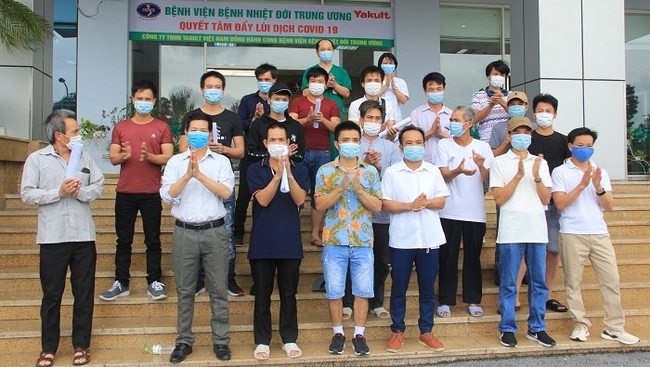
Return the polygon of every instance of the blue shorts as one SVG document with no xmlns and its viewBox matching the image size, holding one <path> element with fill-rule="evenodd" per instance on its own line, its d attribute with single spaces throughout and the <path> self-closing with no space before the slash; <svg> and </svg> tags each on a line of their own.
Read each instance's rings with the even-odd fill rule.
<svg viewBox="0 0 650 367">
<path fill-rule="evenodd" d="M 374 256 L 372 247 L 362 247 L 329 245 L 323 247 L 322 260 L 327 298 L 331 300 L 341 299 L 345 293 L 347 271 L 349 266 L 351 275 L 352 285 L 352 294 L 355 296 L 369 299 L 374 297 L 373 287 L 374 283 L 373 277 L 374 273 Z"/>
</svg>

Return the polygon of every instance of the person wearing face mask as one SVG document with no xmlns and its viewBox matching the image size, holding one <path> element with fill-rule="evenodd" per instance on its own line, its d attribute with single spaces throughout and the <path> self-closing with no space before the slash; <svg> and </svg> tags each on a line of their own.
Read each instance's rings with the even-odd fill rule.
<svg viewBox="0 0 650 367">
<path fill-rule="evenodd" d="M 120 176 L 116 187 L 115 208 L 115 228 L 117 239 L 115 258 L 115 280 L 112 286 L 100 295 L 100 300 L 111 301 L 130 295 L 130 271 L 133 238 L 138 210 L 142 218 L 146 248 L 147 294 L 155 300 L 166 298 L 165 285 L 162 281 L 160 227 L 161 223 L 162 206 L 159 193 L 161 170 L 173 154 L 173 138 L 169 125 L 165 122 L 153 117 L 151 113 L 156 100 L 157 87 L 149 81 L 144 80 L 137 83 L 132 87 L 132 101 L 136 114 L 131 118 L 117 123 L 113 129 L 109 153 L 110 162 L 114 165 L 120 165 Z"/>
<path fill-rule="evenodd" d="M 38 206 L 38 227 L 36 241 L 39 245 L 39 255 L 40 279 L 43 295 L 40 314 L 42 323 L 41 334 L 41 351 L 35 366 L 52 366 L 60 341 L 60 309 L 62 296 L 66 283 L 66 274 L 69 268 L 74 301 L 72 312 L 72 345 L 74 349 L 73 362 L 76 366 L 90 362 L 90 347 L 94 303 L 96 252 L 96 239 L 95 226 L 91 214 L 90 202 L 100 197 L 103 189 L 104 175 L 87 152 L 82 152 L 74 178 L 66 178 L 66 172 L 71 156 L 72 146 L 80 143 L 79 127 L 75 113 L 69 110 L 61 109 L 52 112 L 45 121 L 45 130 L 49 145 L 28 155 L 24 165 L 21 182 L 20 195 L 25 204 Z"/>
<path fill-rule="evenodd" d="M 237 113 L 242 122 L 244 133 L 248 132 L 253 121 L 265 113 L 269 113 L 269 106 L 267 101 L 268 93 L 272 85 L 277 81 L 279 74 L 278 69 L 273 65 L 267 63 L 263 63 L 256 68 L 254 72 L 257 82 L 258 90 L 253 93 L 243 96 L 240 101 Z"/>
<path fill-rule="evenodd" d="M 322 240 L 324 245 L 322 257 L 326 294 L 329 301 L 329 312 L 334 334 L 329 347 L 329 354 L 343 354 L 345 347 L 345 335 L 343 327 L 343 310 L 342 299 L 345 293 L 346 276 L 349 268 L 351 276 L 351 285 L 354 298 L 354 332 L 352 340 L 354 352 L 359 356 L 371 354 L 364 335 L 369 299 L 373 297 L 373 232 L 370 214 L 381 210 L 380 178 L 376 168 L 359 158 L 360 150 L 361 128 L 353 121 L 345 121 L 336 126 L 335 133 L 335 143 L 341 154 L 337 159 L 320 167 L 316 177 L 315 199 L 319 208 L 326 211 Z"/>
<path fill-rule="evenodd" d="M 361 72 L 359 77 L 361 84 L 365 92 L 364 96 L 351 102 L 348 112 L 348 120 L 358 123 L 360 119 L 359 112 L 359 107 L 364 101 L 369 100 L 378 101 L 382 106 L 383 111 L 382 120 L 384 120 L 386 126 L 392 126 L 395 122 L 394 107 L 393 103 L 386 99 L 380 97 L 381 88 L 384 77 L 384 71 L 379 67 L 373 65 L 364 68 Z"/>
<path fill-rule="evenodd" d="M 209 295 L 212 314 L 211 322 L 213 349 L 218 360 L 227 360 L 231 359 L 229 328 L 228 293 L 227 281 L 228 271 L 228 260 L 230 256 L 229 233 L 225 225 L 226 210 L 224 201 L 230 197 L 234 188 L 234 174 L 228 158 L 209 149 L 208 145 L 211 138 L 212 124 L 210 116 L 200 111 L 195 111 L 188 118 L 186 133 L 189 149 L 172 157 L 165 168 L 160 195 L 165 202 L 172 204 L 171 214 L 176 219 L 172 241 L 172 263 L 176 284 L 176 292 L 178 297 L 177 314 L 177 331 L 176 346 L 170 357 L 170 363 L 180 363 L 191 353 L 195 338 L 192 331 L 195 297 L 195 291 L 200 261 L 205 265 L 205 272 L 209 285 Z"/>
<path fill-rule="evenodd" d="M 558 100 L 550 94 L 542 93 L 533 98 L 533 115 L 536 121 L 537 125 L 532 134 L 531 144 L 528 150 L 531 154 L 538 155 L 543 154 L 544 158 L 548 163 L 551 175 L 555 168 L 563 164 L 566 159 L 571 157 L 566 136 L 554 130 L 553 123 L 557 115 Z M 549 294 L 546 304 L 547 309 L 557 312 L 567 312 L 567 307 L 551 296 L 560 265 L 559 246 L 560 214 L 552 199 L 546 210 L 546 216 L 548 236 L 546 267 L 546 283 L 549 289 Z"/>
<path fill-rule="evenodd" d="M 450 130 L 452 138 L 441 140 L 437 147 L 436 162 L 447 185 L 450 195 L 444 208 L 440 210 L 440 220 L 447 242 L 440 250 L 438 306 L 437 315 L 446 319 L 451 316 L 450 306 L 455 306 L 458 284 L 458 261 L 460 252 L 461 238 L 463 242 L 462 299 L 468 306 L 469 315 L 480 318 L 484 312 L 480 305 L 482 298 L 482 272 L 480 256 L 486 229 L 486 220 L 485 201 L 483 191 L 484 183 L 489 182 L 489 171 L 493 158 L 492 151 L 487 143 L 471 137 L 470 131 L 474 118 L 474 110 L 465 106 L 459 106 L 453 112 L 450 119 Z"/>
<path fill-rule="evenodd" d="M 385 77 L 380 90 L 380 96 L 385 99 L 391 102 L 394 107 L 395 122 L 398 122 L 402 120 L 402 116 L 401 107 L 409 100 L 409 93 L 407 83 L 401 78 L 397 77 L 395 71 L 398 65 L 397 59 L 392 53 L 386 52 L 381 55 L 378 60 L 378 65 L 384 72 Z"/>
<path fill-rule="evenodd" d="M 427 99 L 426 103 L 415 108 L 411 113 L 410 117 L 414 126 L 421 128 L 425 133 L 425 150 L 424 161 L 434 164 L 435 160 L 436 148 L 438 143 L 441 139 L 450 138 L 449 121 L 452 110 L 443 104 L 444 96 L 444 91 L 446 87 L 446 78 L 441 74 L 437 72 L 431 72 L 424 76 L 422 80 L 423 91 Z"/>
<path fill-rule="evenodd" d="M 419 297 L 419 314 L 418 325 L 420 334 L 418 343 L 429 349 L 439 352 L 444 350 L 444 345 L 433 335 L 435 300 L 435 279 L 438 272 L 439 248 L 447 242 L 437 214 L 445 205 L 449 192 L 439 169 L 424 160 L 425 142 L 425 132 L 420 128 L 410 125 L 401 130 L 399 134 L 400 147 L 403 153 L 403 160 L 387 168 L 382 181 L 383 210 L 390 214 L 389 238 L 392 286 L 390 303 L 391 329 L 392 334 L 386 344 L 386 351 L 394 353 L 399 352 L 404 341 L 406 306 L 406 296 L 414 263 L 416 266 Z"/>
<path fill-rule="evenodd" d="M 472 97 L 471 107 L 475 113 L 476 124 L 478 125 L 479 134 L 482 141 L 489 142 L 491 133 L 494 126 L 498 123 L 509 120 L 508 109 L 506 98 L 508 97 L 509 92 L 506 88 L 506 80 L 510 72 L 509 66 L 502 60 L 497 60 L 488 64 L 485 70 L 485 74 L 489 84 L 486 88 L 474 93 Z"/>
<path fill-rule="evenodd" d="M 591 158 L 594 152 L 594 144 L 598 136 L 596 132 L 586 127 L 580 127 L 569 132 L 567 140 L 572 156 L 552 172 L 553 189 L 552 193 L 555 206 L 561 211 L 560 224 L 560 251 L 563 267 L 566 298 L 576 326 L 569 337 L 573 340 L 583 342 L 587 340 L 591 323 L 587 318 L 580 287 L 581 280 L 583 276 L 585 259 L 589 259 L 599 283 L 605 311 L 603 322 L 605 328 L 601 334 L 602 339 L 614 340 L 626 345 L 639 343 L 639 338 L 625 331 L 625 316 L 621 305 L 619 272 L 617 267 L 616 256 L 602 211 L 612 211 L 614 204 L 611 182 L 606 170 L 597 166 Z"/>
<path fill-rule="evenodd" d="M 510 136 L 507 132 L 507 120 L 498 123 L 494 126 L 490 135 L 489 143 L 495 157 L 504 154 L 511 148 L 510 143 Z M 522 91 L 510 91 L 507 98 L 508 113 L 509 118 L 518 117 L 523 117 L 526 115 L 528 108 L 528 102 L 527 95 Z"/>
<path fill-rule="evenodd" d="M 217 131 L 210 138 L 208 148 L 216 153 L 225 155 L 229 160 L 240 159 L 244 156 L 244 143 L 242 123 L 238 115 L 222 106 L 221 102 L 226 86 L 226 79 L 219 71 L 208 71 L 201 76 L 200 85 L 205 101 L 201 107 L 187 113 L 181 121 L 181 135 L 179 141 L 179 153 L 188 150 L 188 143 L 186 134 L 188 119 L 194 112 L 202 112 L 211 117 L 211 123 L 217 123 Z M 230 198 L 224 201 L 227 213 L 226 220 L 226 226 L 230 235 L 231 256 L 229 266 L 228 290 L 231 296 L 244 296 L 244 290 L 237 284 L 235 267 L 236 261 L 236 252 L 235 245 L 239 243 L 236 237 L 233 223 L 236 204 L 234 191 Z M 200 266 L 196 292 L 197 296 L 205 292 L 204 269 Z"/>
<path fill-rule="evenodd" d="M 339 110 L 337 104 L 332 100 L 323 96 L 328 76 L 327 72 L 321 67 L 313 67 L 306 72 L 309 80 L 309 94 L 292 99 L 289 106 L 289 116 L 299 122 L 303 127 L 306 143 L 305 159 L 300 163 L 308 170 L 311 184 L 309 193 L 312 199 L 311 204 L 312 235 L 310 243 L 315 246 L 323 246 L 320 237 L 320 230 L 322 226 L 323 211 L 316 209 L 313 197 L 316 173 L 319 167 L 331 161 L 330 151 L 331 141 L 330 137 L 336 127 L 340 122 Z M 316 111 L 316 103 L 320 104 L 319 111 Z"/>
<path fill-rule="evenodd" d="M 548 237 L 544 208 L 550 202 L 552 185 L 548 165 L 542 155 L 536 156 L 529 153 L 532 125 L 527 117 L 513 117 L 508 123 L 508 132 L 511 136 L 512 150 L 494 159 L 490 171 L 490 184 L 496 204 L 500 206 L 499 223 L 496 242 L 500 252 L 499 261 L 500 276 L 499 295 L 499 311 L 501 318 L 498 328 L 500 335 L 500 343 L 507 347 L 516 347 L 517 343 L 515 335 L 517 328 L 515 313 L 515 307 L 517 296 L 517 279 L 522 262 L 525 256 L 529 276 L 528 289 L 529 312 L 527 338 L 545 347 L 555 346 L 556 342 L 546 332 L 545 314 L 546 310 L 545 304 L 549 291 L 545 281 L 546 259 L 546 245 Z"/>
<path fill-rule="evenodd" d="M 268 157 L 250 167 L 247 173 L 249 187 L 253 195 L 253 223 L 248 254 L 254 286 L 255 303 L 253 325 L 256 348 L 253 356 L 258 360 L 267 360 L 270 356 L 270 344 L 272 335 L 271 306 L 271 296 L 273 292 L 276 269 L 280 300 L 280 317 L 279 330 L 282 340 L 283 349 L 289 358 L 298 358 L 303 354 L 296 343 L 298 335 L 298 327 L 296 297 L 300 266 L 303 253 L 300 224 L 300 208 L 304 203 L 309 185 L 309 176 L 306 167 L 300 164 L 294 165 L 288 157 L 289 138 L 284 124 L 277 122 L 271 122 L 268 127 L 264 143 L 269 153 Z M 284 173 L 288 184 L 288 191 L 281 188 Z"/>
</svg>

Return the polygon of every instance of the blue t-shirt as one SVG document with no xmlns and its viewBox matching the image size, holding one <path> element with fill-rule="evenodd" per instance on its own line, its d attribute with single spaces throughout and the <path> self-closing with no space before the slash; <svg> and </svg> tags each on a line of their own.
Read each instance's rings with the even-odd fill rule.
<svg viewBox="0 0 650 367">
<path fill-rule="evenodd" d="M 266 207 L 261 206 L 254 197 L 253 204 L 253 223 L 251 234 L 250 246 L 248 252 L 248 259 L 303 259 L 303 249 L 300 225 L 300 209 L 293 200 L 290 193 L 281 193 L 279 184 L 276 194 Z M 250 193 L 254 193 L 265 188 L 272 181 L 274 173 L 269 164 L 269 157 L 248 167 L 247 176 Z M 304 165 L 292 166 L 291 171 L 296 181 L 303 190 L 308 191 L 310 186 L 308 172 Z"/>
</svg>

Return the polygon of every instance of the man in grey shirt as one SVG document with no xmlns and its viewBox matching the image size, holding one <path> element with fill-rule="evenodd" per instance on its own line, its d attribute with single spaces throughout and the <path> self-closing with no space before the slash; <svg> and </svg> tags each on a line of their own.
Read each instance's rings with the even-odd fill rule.
<svg viewBox="0 0 650 367">
<path fill-rule="evenodd" d="M 37 242 L 40 246 L 40 277 L 43 294 L 41 309 L 42 331 L 42 351 L 36 363 L 37 367 L 53 365 L 60 338 L 60 309 L 68 268 L 70 268 L 70 280 L 74 299 L 72 329 L 72 342 L 74 350 L 73 364 L 80 365 L 90 362 L 89 351 L 94 301 L 96 253 L 95 240 L 95 226 L 91 215 L 90 202 L 100 197 L 103 189 L 104 176 L 92 158 L 83 151 L 74 178 L 66 178 L 66 171 L 71 159 L 72 146 L 80 141 L 79 128 L 74 111 L 56 110 L 45 120 L 46 135 L 50 145 L 31 154 L 25 162 L 21 184 L 21 198 L 27 205 L 38 205 L 38 221 Z"/>
</svg>

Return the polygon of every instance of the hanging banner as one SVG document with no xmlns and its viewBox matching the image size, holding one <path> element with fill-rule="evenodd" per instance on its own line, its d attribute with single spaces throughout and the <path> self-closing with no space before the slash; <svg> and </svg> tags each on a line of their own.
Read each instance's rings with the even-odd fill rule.
<svg viewBox="0 0 650 367">
<path fill-rule="evenodd" d="M 313 46 L 319 40 L 324 38 L 331 39 L 336 46 L 359 47 L 392 47 L 394 43 L 394 28 L 393 9 L 357 6 L 333 6 L 315 5 L 252 3 L 163 0 L 144 2 L 140 0 L 129 0 L 129 39 L 141 41 L 196 43 L 259 44 L 295 46 Z"/>
</svg>

